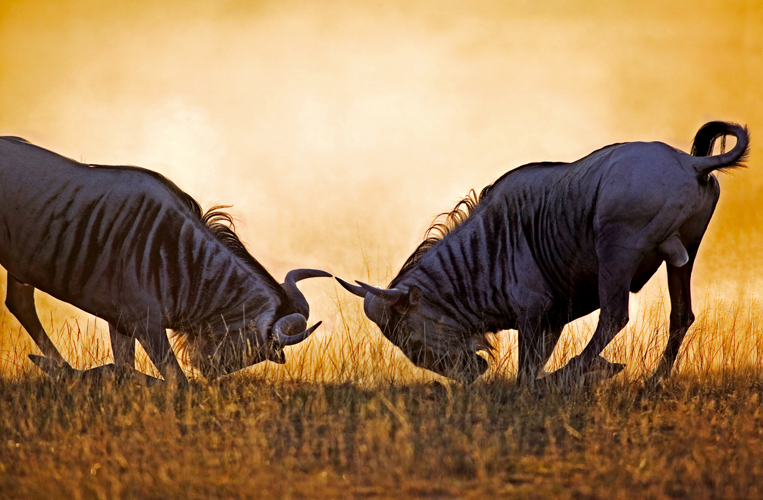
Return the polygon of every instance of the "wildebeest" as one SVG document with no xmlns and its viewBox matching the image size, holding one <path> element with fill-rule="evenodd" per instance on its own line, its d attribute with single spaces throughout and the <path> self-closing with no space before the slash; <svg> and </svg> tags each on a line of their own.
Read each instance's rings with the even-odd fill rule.
<svg viewBox="0 0 763 500">
<path fill-rule="evenodd" d="M 346 289 L 364 298 L 364 311 L 415 365 L 470 383 L 487 369 L 487 362 L 475 352 L 490 347 L 484 333 L 518 329 L 520 383 L 535 381 L 551 354 L 566 323 L 600 308 L 600 317 L 594 335 L 582 353 L 548 377 L 552 383 L 567 382 L 600 367 L 614 374 L 625 366 L 609 363 L 599 354 L 628 322 L 629 292 L 638 292 L 665 260 L 671 304 L 669 339 L 652 382 L 669 375 L 684 337 L 694 318 L 691 306 L 690 278 L 697 250 L 720 195 L 719 183 L 711 172 L 741 167 L 748 151 L 748 130 L 732 123 L 709 122 L 699 130 L 694 140 L 692 156 L 659 142 L 611 144 L 573 163 L 544 162 L 528 164 L 508 172 L 476 196 L 467 197 L 448 216 L 445 224 L 435 224 L 386 289 L 358 282 L 359 287 L 339 280 Z M 731 151 L 711 156 L 716 138 L 734 135 L 737 143 Z"/>
<path fill-rule="evenodd" d="M 295 282 L 308 277 L 331 276 L 323 271 L 304 269 L 289 271 L 282 286 L 252 257 L 233 230 L 231 217 L 218 206 L 203 214 L 197 202 L 162 175 L 139 167 L 84 165 L 14 137 L 1 137 L 0 142 L 0 263 L 8 272 L 6 304 L 46 356 L 69 367 L 40 324 L 34 305 L 35 288 L 108 321 L 115 365 L 134 367 L 136 338 L 163 376 L 185 384 L 187 380 L 174 354 L 165 329 L 170 328 L 181 335 L 191 363 L 207 376 L 226 374 L 265 360 L 284 362 L 282 347 L 303 341 L 320 323 L 308 329 L 309 306 Z"/>
</svg>

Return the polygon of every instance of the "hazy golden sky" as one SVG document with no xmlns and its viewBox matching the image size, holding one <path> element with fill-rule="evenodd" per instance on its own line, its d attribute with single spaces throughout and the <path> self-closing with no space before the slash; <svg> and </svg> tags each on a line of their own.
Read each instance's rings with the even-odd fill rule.
<svg viewBox="0 0 763 500">
<path fill-rule="evenodd" d="M 206 206 L 218 203 L 232 204 L 240 232 L 255 256 L 280 279 L 288 268 L 314 266 L 354 279 L 365 274 L 363 250 L 378 275 L 397 270 L 436 214 L 449 208 L 471 188 L 479 189 L 516 165 L 539 160 L 572 161 L 608 143 L 635 140 L 660 140 L 686 150 L 696 130 L 708 119 L 724 119 L 748 123 L 754 135 L 750 169 L 722 180 L 724 193 L 696 268 L 707 281 L 733 276 L 743 280 L 749 266 L 759 262 L 762 220 L 757 207 L 763 188 L 762 138 L 763 134 L 763 4 L 762 0 L 678 1 L 330 2 L 260 2 L 52 1 L 0 2 L 0 134 L 18 135 L 62 154 L 91 163 L 135 164 L 163 172 Z"/>
</svg>

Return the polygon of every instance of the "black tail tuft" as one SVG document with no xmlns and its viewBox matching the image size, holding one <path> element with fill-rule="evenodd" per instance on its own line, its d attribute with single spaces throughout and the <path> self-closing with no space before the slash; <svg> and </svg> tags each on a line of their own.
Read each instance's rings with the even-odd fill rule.
<svg viewBox="0 0 763 500">
<path fill-rule="evenodd" d="M 723 172 L 739 168 L 746 168 L 745 162 L 749 155 L 749 131 L 747 127 L 738 124 L 718 121 L 708 123 L 701 127 L 695 136 L 691 152 L 693 156 L 707 159 L 697 163 L 695 167 L 701 176 L 706 176 L 716 169 Z M 725 140 L 727 135 L 733 135 L 738 142 L 732 150 L 725 154 Z M 721 155 L 711 156 L 715 142 L 720 136 L 722 140 Z"/>
</svg>

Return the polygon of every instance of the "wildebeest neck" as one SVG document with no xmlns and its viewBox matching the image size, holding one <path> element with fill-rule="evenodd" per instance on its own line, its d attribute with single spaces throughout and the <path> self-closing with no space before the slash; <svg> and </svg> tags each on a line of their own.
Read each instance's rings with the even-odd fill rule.
<svg viewBox="0 0 763 500">
<path fill-rule="evenodd" d="M 495 212 L 491 210 L 480 210 L 427 251 L 413 266 L 395 280 L 395 286 L 404 289 L 413 285 L 418 286 L 429 304 L 439 309 L 442 313 L 460 326 L 465 335 L 495 331 L 509 327 L 512 311 L 506 309 L 507 302 L 502 295 L 502 288 L 494 285 L 497 277 L 511 271 L 505 268 L 501 260 L 487 258 L 493 251 L 505 252 L 508 227 L 504 224 L 496 224 L 494 220 Z"/>
<path fill-rule="evenodd" d="M 617 147 L 610 145 L 573 164 L 555 163 L 530 164 L 509 172 L 483 191 L 478 204 L 466 219 L 419 255 L 413 254 L 389 287 L 420 286 L 426 299 L 470 332 L 486 332 L 512 328 L 524 302 L 532 302 L 527 297 L 536 293 L 546 296 L 540 300 L 551 302 L 564 301 L 575 293 L 586 295 L 577 287 L 596 288 L 596 263 L 587 261 L 581 257 L 593 254 L 593 221 L 598 185 L 589 181 Z M 565 310 L 574 306 L 558 304 Z"/>
</svg>

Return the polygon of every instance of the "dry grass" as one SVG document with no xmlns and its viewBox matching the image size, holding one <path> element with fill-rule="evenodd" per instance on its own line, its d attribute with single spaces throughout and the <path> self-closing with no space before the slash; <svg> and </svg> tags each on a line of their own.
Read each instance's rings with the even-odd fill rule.
<svg viewBox="0 0 763 500">
<path fill-rule="evenodd" d="M 629 363 L 626 373 L 591 389 L 541 395 L 514 387 L 516 364 L 515 334 L 504 335 L 490 373 L 470 387 L 434 384 L 435 377 L 412 367 L 362 318 L 357 301 L 337 295 L 330 300 L 338 315 L 332 331 L 290 352 L 290 361 L 282 367 L 268 363 L 213 383 L 196 382 L 186 392 L 159 387 L 56 385 L 39 376 L 24 359 L 29 349 L 22 343 L 2 345 L 5 374 L 0 383 L 0 498 L 486 498 L 707 498 L 760 497 L 763 474 L 763 363 L 763 311 L 755 300 L 726 301 L 712 296 L 697 308 L 698 318 L 686 340 L 675 376 L 659 391 L 644 391 L 642 380 L 655 365 L 665 341 L 666 304 L 660 296 L 632 312 L 632 322 L 605 354 L 612 360 Z M 589 318 L 569 326 L 549 366 L 559 366 L 586 343 L 596 318 Z M 108 360 L 101 340 L 80 330 L 79 366 L 88 366 Z M 17 327 L 6 317 L 2 328 L 13 333 Z"/>
</svg>

